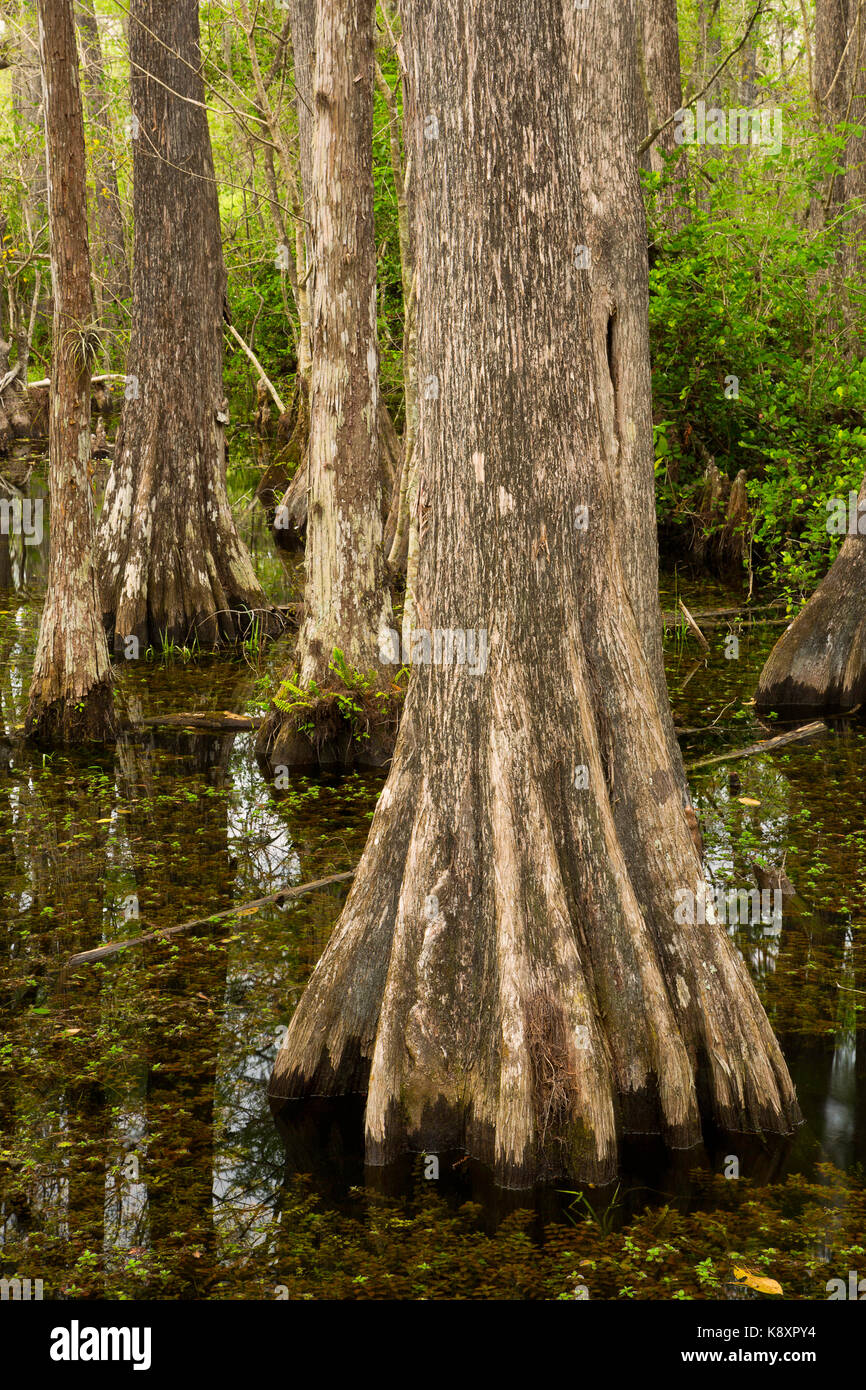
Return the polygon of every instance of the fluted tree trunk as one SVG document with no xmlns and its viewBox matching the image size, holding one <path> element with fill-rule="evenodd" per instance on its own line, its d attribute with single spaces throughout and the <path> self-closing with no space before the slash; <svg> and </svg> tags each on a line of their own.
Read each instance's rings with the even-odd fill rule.
<svg viewBox="0 0 866 1390">
<path fill-rule="evenodd" d="M 228 418 L 222 383 L 224 309 L 226 284 L 216 183 L 204 100 L 197 0 L 177 0 L 169 6 L 154 0 L 132 0 L 129 25 L 133 151 L 134 258 L 132 324 L 125 402 L 98 532 L 103 618 L 118 650 L 133 636 L 143 645 L 164 640 L 210 648 L 242 639 L 256 618 L 265 631 L 277 628 L 277 618 L 263 593 L 246 550 L 238 536 L 227 495 L 225 424 Z"/>
<path fill-rule="evenodd" d="M 92 237 L 95 280 L 101 322 L 107 329 L 116 331 L 126 325 L 122 304 L 130 300 L 131 290 L 126 241 L 114 156 L 114 133 L 110 110 L 111 97 L 105 73 L 98 20 L 92 2 L 76 4 L 75 15 L 84 63 L 86 105 L 90 125 L 95 137 L 93 159 Z"/>
<path fill-rule="evenodd" d="M 102 625 L 94 557 L 94 519 L 90 475 L 90 374 L 96 339 L 92 316 L 89 251 L 87 238 L 85 145 L 72 0 L 39 0 L 38 13 L 45 121 L 47 183 L 54 306 L 49 451 L 50 550 L 48 588 L 41 619 L 26 721 L 27 736 L 47 744 L 71 744 L 111 740 L 114 731 L 109 654 Z"/>
<path fill-rule="evenodd" d="M 406 1149 L 461 1149 L 493 1165 L 499 1181 L 516 1185 L 557 1174 L 603 1182 L 616 1172 L 618 1138 L 630 1130 L 660 1132 L 674 1146 L 698 1141 L 703 1119 L 740 1130 L 788 1130 L 798 1116 L 790 1077 L 742 962 L 720 925 L 675 922 L 677 893 L 701 891 L 702 870 L 682 805 L 659 695 L 631 597 L 623 552 L 620 485 L 599 423 L 590 280 L 582 252 L 579 116 L 571 70 L 624 51 L 625 6 L 591 6 L 591 14 L 555 0 L 406 0 L 403 44 L 418 87 L 409 140 L 418 175 L 416 211 L 420 379 L 439 383 L 419 404 L 419 490 L 425 499 L 418 581 L 418 618 L 428 629 L 487 632 L 487 661 L 419 664 L 413 675 L 393 763 L 348 902 L 291 1022 L 270 1086 L 274 1105 L 307 1095 L 365 1091 L 368 1161 L 382 1163 Z"/>
<path fill-rule="evenodd" d="M 374 49 L 374 0 L 321 0 L 317 18 L 315 104 L 317 114 L 313 168 L 313 200 L 316 213 L 316 267 L 309 459 L 309 509 L 306 544 L 305 618 L 297 651 L 300 687 L 315 685 L 324 696 L 336 685 L 330 667 L 335 648 L 341 651 L 348 667 L 363 674 L 375 671 L 384 694 L 394 673 L 382 668 L 379 639 L 391 623 L 390 597 L 385 584 L 381 482 L 379 474 L 378 365 L 372 140 Z M 318 755 L 315 743 L 298 731 L 309 720 L 307 710 L 296 717 L 275 707 L 261 734 L 260 746 L 277 762 L 307 762 Z"/>
</svg>

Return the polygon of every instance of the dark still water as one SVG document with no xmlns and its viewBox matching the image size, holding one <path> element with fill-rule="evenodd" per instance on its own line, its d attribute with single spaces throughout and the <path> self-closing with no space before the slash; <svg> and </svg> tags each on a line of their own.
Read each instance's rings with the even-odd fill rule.
<svg viewBox="0 0 866 1390">
<path fill-rule="evenodd" d="M 276 790 L 254 760 L 251 734 L 195 734 L 141 726 L 108 755 L 42 756 L 19 741 L 41 604 L 46 542 L 28 553 L 0 538 L 0 925 L 0 1276 L 43 1278 L 46 1297 L 290 1298 L 567 1298 L 702 1297 L 723 1296 L 738 1260 L 780 1281 L 787 1297 L 824 1297 L 827 1278 L 866 1264 L 863 1171 L 866 1155 L 866 983 L 863 789 L 866 733 L 855 725 L 769 755 L 698 770 L 691 779 L 715 884 L 747 891 L 755 886 L 751 864 L 781 865 L 796 889 L 779 930 L 769 935 L 760 921 L 732 927 L 795 1075 L 806 1123 L 792 1145 L 669 1156 L 632 1149 L 617 1188 L 576 1194 L 491 1192 L 482 1173 L 442 1155 L 438 1177 L 420 1159 L 402 1175 L 365 1173 L 360 1157 L 358 1103 L 307 1115 L 290 1133 L 277 1129 L 267 1105 L 266 1084 L 285 1025 L 340 911 L 346 890 L 337 886 L 287 905 L 244 914 L 243 905 L 287 886 L 353 867 L 360 856 L 382 777 L 294 778 L 289 789 Z M 674 631 L 668 636 L 669 682 L 677 720 L 687 761 L 765 736 L 749 705 L 758 670 L 780 627 L 743 628 L 733 658 L 725 626 L 709 629 L 710 657 Z M 147 654 L 118 673 L 117 704 L 135 724 L 169 711 L 256 711 L 290 656 L 289 637 L 267 651 L 196 662 Z M 247 513 L 247 532 L 268 592 L 281 602 L 297 596 L 296 580 L 272 553 L 260 513 Z M 70 968 L 73 954 L 233 908 L 239 915 Z M 685 596 L 692 609 L 732 607 L 738 596 L 691 584 Z M 664 582 L 663 606 L 673 608 L 674 584 Z"/>
</svg>

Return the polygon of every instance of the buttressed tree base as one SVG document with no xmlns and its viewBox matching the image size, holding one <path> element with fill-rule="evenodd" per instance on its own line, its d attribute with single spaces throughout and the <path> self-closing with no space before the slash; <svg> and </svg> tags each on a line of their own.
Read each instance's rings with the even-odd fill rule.
<svg viewBox="0 0 866 1390">
<path fill-rule="evenodd" d="M 366 1159 L 382 1165 L 406 1150 L 461 1149 L 492 1166 L 500 1183 L 518 1186 L 556 1175 L 601 1182 L 613 1177 L 622 1134 L 659 1133 L 672 1147 L 696 1144 L 707 1120 L 734 1132 L 789 1132 L 800 1118 L 793 1086 L 768 1020 L 734 946 L 715 920 L 678 923 L 674 912 L 684 890 L 700 898 L 704 874 L 687 820 L 682 775 L 630 592 L 624 555 L 634 542 L 601 428 L 581 195 L 580 136 L 571 76 L 581 82 L 581 62 L 602 62 L 603 18 L 615 52 L 617 26 L 636 23 L 633 4 L 594 8 L 592 30 L 580 32 L 586 13 L 540 0 L 510 0 L 467 8 L 456 0 L 411 0 L 404 8 L 403 46 L 413 85 L 410 148 L 416 171 L 419 379 L 438 383 L 419 403 L 419 489 L 424 499 L 415 626 L 433 632 L 486 634 L 486 669 L 453 659 L 415 668 L 392 765 L 348 901 L 292 1019 L 271 1080 L 272 1102 L 365 1090 Z"/>
</svg>

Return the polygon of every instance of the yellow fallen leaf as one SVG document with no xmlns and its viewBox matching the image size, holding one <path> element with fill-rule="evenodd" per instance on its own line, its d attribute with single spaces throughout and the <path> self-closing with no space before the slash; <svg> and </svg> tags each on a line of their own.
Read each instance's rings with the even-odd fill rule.
<svg viewBox="0 0 866 1390">
<path fill-rule="evenodd" d="M 762 1293 L 782 1295 L 783 1291 L 782 1286 L 775 1280 L 766 1276 L 758 1274 L 744 1267 L 735 1266 L 733 1271 L 736 1280 L 741 1284 Z"/>
<path fill-rule="evenodd" d="M 761 801 L 747 797 L 740 797 L 736 799 L 742 804 L 749 806 L 761 806 Z"/>
</svg>

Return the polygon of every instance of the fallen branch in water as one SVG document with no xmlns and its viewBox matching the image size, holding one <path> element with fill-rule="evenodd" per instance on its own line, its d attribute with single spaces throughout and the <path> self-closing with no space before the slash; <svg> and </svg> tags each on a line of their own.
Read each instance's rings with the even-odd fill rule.
<svg viewBox="0 0 866 1390">
<path fill-rule="evenodd" d="M 76 954 L 67 962 L 65 970 L 77 964 L 94 962 L 128 948 L 174 936 L 202 926 L 206 926 L 230 919 L 253 915 L 266 906 L 279 905 L 286 901 L 335 884 L 351 881 L 356 873 L 353 869 L 283 890 L 254 901 L 204 917 L 163 929 L 157 929 L 138 937 L 109 943 L 102 947 Z"/>
<path fill-rule="evenodd" d="M 775 612 L 786 606 L 782 600 L 762 605 L 747 606 L 701 610 L 693 610 L 692 615 L 696 620 L 706 621 L 709 625 L 734 618 L 752 619 L 756 614 Z M 680 611 L 663 610 L 662 615 L 664 626 L 677 626 L 683 621 Z M 771 620 L 762 618 L 762 623 Z"/>
<path fill-rule="evenodd" d="M 257 730 L 264 721 L 264 716 L 251 717 L 238 715 L 227 711 L 198 713 L 194 712 L 151 716 L 137 721 L 134 728 L 186 728 L 216 732 L 228 731 L 237 732 Z"/>
<path fill-rule="evenodd" d="M 797 729 L 751 745 L 724 753 L 699 759 L 685 766 L 687 772 L 711 765 L 738 759 L 774 750 L 788 744 L 828 731 L 828 725 L 822 720 L 818 720 Z"/>
</svg>

